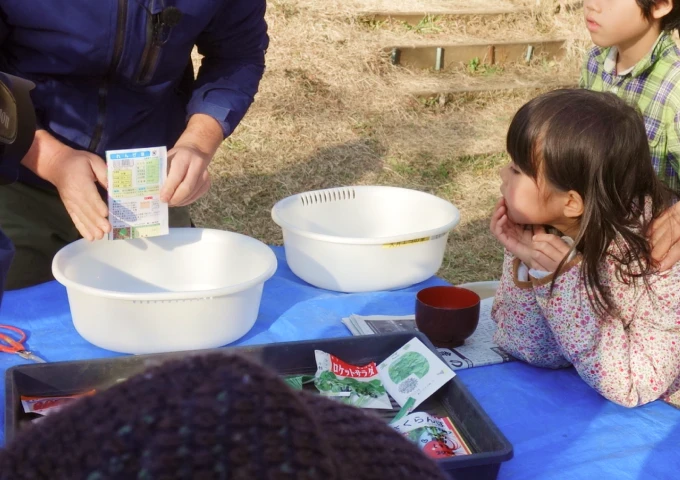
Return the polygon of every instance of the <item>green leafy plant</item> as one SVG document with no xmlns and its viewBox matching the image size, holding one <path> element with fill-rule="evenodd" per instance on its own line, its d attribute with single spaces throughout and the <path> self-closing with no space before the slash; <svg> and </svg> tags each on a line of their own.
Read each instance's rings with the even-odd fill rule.
<svg viewBox="0 0 680 480">
<path fill-rule="evenodd" d="M 422 378 L 429 372 L 429 364 L 426 358 L 418 352 L 408 352 L 402 356 L 389 367 L 388 372 L 391 380 L 396 384 L 400 383 L 412 374 L 416 375 L 418 378 Z"/>
<path fill-rule="evenodd" d="M 467 65 L 467 69 L 469 73 L 476 73 L 478 70 L 480 66 L 480 61 L 479 57 L 475 57 L 471 59 L 470 59 Z"/>
<path fill-rule="evenodd" d="M 376 379 L 366 382 L 362 382 L 352 378 L 339 378 L 333 373 L 329 371 L 323 371 L 316 379 L 314 383 L 320 392 L 334 393 L 349 392 L 361 397 L 367 397 L 376 398 L 387 393 L 380 380 Z"/>
<path fill-rule="evenodd" d="M 410 31 L 420 34 L 438 33 L 443 30 L 436 24 L 441 19 L 437 16 L 427 15 L 420 20 L 417 25 L 412 25 L 407 22 L 402 22 L 405 28 Z"/>
<path fill-rule="evenodd" d="M 293 376 L 288 376 L 283 378 L 283 381 L 287 384 L 292 388 L 296 390 L 302 390 L 304 384 L 314 381 L 315 376 L 311 375 L 295 375 Z"/>
<path fill-rule="evenodd" d="M 503 67 L 498 65 L 492 65 L 485 63 L 484 64 L 479 57 L 475 57 L 470 59 L 466 65 L 466 70 L 471 74 L 476 74 L 480 75 L 489 76 L 504 72 L 503 71 Z"/>
</svg>

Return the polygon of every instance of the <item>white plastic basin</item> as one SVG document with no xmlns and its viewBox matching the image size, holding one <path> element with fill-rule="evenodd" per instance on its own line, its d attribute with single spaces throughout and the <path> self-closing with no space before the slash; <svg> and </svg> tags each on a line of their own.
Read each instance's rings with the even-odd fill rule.
<svg viewBox="0 0 680 480">
<path fill-rule="evenodd" d="M 356 186 L 305 192 L 279 201 L 272 209 L 272 218 L 282 229 L 287 262 L 293 272 L 308 283 L 321 288 L 344 292 L 357 292 L 398 289 L 423 281 L 435 274 L 441 266 L 449 232 L 460 222 L 459 210 L 448 201 L 427 193 L 409 189 L 381 186 Z"/>
<path fill-rule="evenodd" d="M 264 282 L 274 274 L 277 266 L 276 257 L 270 248 L 258 240 L 235 233 L 215 229 L 170 229 L 170 235 L 143 239 L 89 242 L 80 240 L 65 247 L 54 257 L 52 268 L 55 278 L 66 287 L 75 328 L 88 341 L 100 347 L 119 352 L 138 354 L 219 347 L 239 339 L 251 329 L 257 318 Z"/>
</svg>

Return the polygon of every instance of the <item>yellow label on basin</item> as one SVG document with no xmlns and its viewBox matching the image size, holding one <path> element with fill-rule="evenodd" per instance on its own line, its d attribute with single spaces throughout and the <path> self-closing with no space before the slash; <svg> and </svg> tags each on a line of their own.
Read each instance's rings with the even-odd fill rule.
<svg viewBox="0 0 680 480">
<path fill-rule="evenodd" d="M 397 242 L 381 244 L 383 248 L 393 248 L 407 246 L 420 243 L 426 242 L 430 240 L 434 240 L 442 237 L 446 235 L 446 233 L 442 233 L 434 236 L 423 237 L 414 239 Z"/>
</svg>

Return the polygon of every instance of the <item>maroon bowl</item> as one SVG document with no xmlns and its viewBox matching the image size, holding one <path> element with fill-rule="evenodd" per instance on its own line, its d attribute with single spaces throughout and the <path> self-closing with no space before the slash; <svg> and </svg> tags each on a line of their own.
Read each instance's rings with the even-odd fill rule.
<svg viewBox="0 0 680 480">
<path fill-rule="evenodd" d="M 463 345 L 465 340 L 474 333 L 479 321 L 480 303 L 480 296 L 472 291 L 461 287 L 445 286 L 436 286 L 423 289 L 416 295 L 415 318 L 417 328 L 426 335 L 435 346 L 452 348 Z"/>
</svg>

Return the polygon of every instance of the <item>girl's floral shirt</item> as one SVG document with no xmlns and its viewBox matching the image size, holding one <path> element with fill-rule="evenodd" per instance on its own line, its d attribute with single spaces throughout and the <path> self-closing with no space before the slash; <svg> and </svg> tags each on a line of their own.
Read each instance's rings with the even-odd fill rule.
<svg viewBox="0 0 680 480">
<path fill-rule="evenodd" d="M 600 267 L 601 277 L 618 310 L 618 316 L 596 314 L 589 301 L 578 257 L 565 264 L 556 277 L 552 293 L 550 291 L 554 275 L 538 279 L 529 276 L 529 281 L 520 281 L 517 274 L 521 261 L 506 251 L 501 281 L 492 310 L 492 316 L 498 327 L 495 336 L 496 343 L 514 357 L 534 365 L 551 368 L 558 368 L 573 365 L 583 380 L 609 400 L 628 407 L 641 405 L 660 398 L 680 408 L 680 281 L 680 264 L 666 273 L 650 276 L 651 294 L 641 281 L 634 285 L 624 283 L 617 278 L 615 261 L 608 255 Z"/>
</svg>

